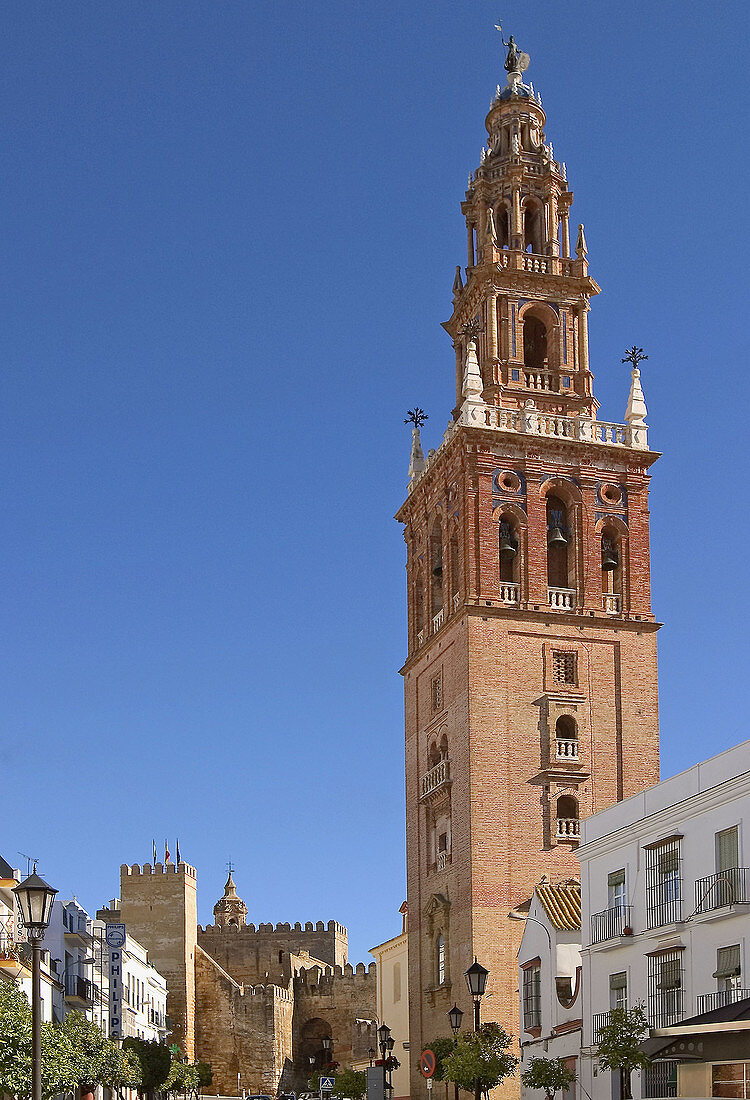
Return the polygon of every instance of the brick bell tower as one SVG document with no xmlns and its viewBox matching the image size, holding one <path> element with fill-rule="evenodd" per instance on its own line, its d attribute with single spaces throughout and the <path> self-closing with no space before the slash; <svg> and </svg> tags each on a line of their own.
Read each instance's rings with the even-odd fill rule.
<svg viewBox="0 0 750 1100">
<path fill-rule="evenodd" d="M 409 654 L 402 671 L 405 683 L 410 1029 L 413 1098 L 427 1094 L 415 1063 L 426 1042 L 450 1033 L 447 1012 L 455 1001 L 473 1019 L 464 973 L 475 957 L 491 972 L 481 1014 L 518 1036 L 517 951 L 524 925 L 508 914 L 526 904 L 543 873 L 556 882 L 578 874 L 579 819 L 658 781 L 656 629 L 650 602 L 648 507 L 649 468 L 658 456 L 648 448 L 638 349 L 632 349 L 631 387 L 624 424 L 598 420 L 587 338 L 589 300 L 600 290 L 589 273 L 583 226 L 571 256 L 568 219 L 572 198 L 565 169 L 546 140 L 542 101 L 523 77 L 529 59 L 509 41 L 506 86 L 497 92 L 485 121 L 489 138 L 462 204 L 469 248 L 465 279 L 457 268 L 451 317 L 444 325 L 455 346 L 457 403 L 440 446 L 424 460 L 420 440 L 421 410 L 415 410 L 408 496 L 396 517 L 406 526 Z M 517 1078 L 506 1085 L 507 1096 L 519 1092 Z"/>
</svg>

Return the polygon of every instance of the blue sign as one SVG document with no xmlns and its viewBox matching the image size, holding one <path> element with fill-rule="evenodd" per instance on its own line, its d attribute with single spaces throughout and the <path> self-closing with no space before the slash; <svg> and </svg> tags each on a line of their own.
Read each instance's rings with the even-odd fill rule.
<svg viewBox="0 0 750 1100">
<path fill-rule="evenodd" d="M 319 1080 L 319 1086 L 322 1091 L 333 1091 L 335 1084 L 335 1077 L 325 1077 L 321 1076 Z"/>
</svg>

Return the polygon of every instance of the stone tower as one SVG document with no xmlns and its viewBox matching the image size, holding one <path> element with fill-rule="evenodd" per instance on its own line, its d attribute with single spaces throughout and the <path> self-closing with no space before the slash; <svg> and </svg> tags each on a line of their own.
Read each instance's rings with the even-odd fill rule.
<svg viewBox="0 0 750 1100">
<path fill-rule="evenodd" d="M 542 873 L 554 881 L 576 875 L 579 819 L 658 781 L 656 629 L 650 603 L 648 504 L 649 468 L 658 456 L 649 447 L 635 348 L 625 424 L 601 422 L 593 392 L 587 335 L 589 300 L 600 290 L 590 274 L 583 226 L 571 256 L 568 221 L 572 197 L 564 164 L 555 159 L 540 98 L 522 77 L 529 59 L 510 44 L 507 87 L 498 90 L 486 119 L 488 142 L 462 203 L 468 242 L 467 272 L 456 270 L 452 315 L 444 325 L 456 350 L 456 406 L 439 448 L 424 460 L 419 435 L 421 412 L 415 409 L 408 498 L 399 511 L 407 545 L 408 657 L 402 671 L 405 685 L 410 1024 L 413 1098 L 426 1094 L 416 1067 L 418 1054 L 433 1037 L 450 1034 L 447 1012 L 455 1000 L 472 1020 L 464 973 L 475 956 L 491 972 L 481 1014 L 519 1035 L 516 954 L 524 924 L 508 919 L 512 910 L 523 912 Z"/>
<path fill-rule="evenodd" d="M 218 929 L 237 928 L 243 927 L 246 923 L 247 913 L 247 907 L 237 894 L 236 887 L 232 875 L 231 864 L 222 899 L 218 900 L 213 909 L 215 920 L 215 925 Z"/>
<path fill-rule="evenodd" d="M 195 959 L 197 940 L 197 877 L 195 869 L 181 861 L 177 866 L 168 864 L 121 866 L 121 919 L 126 923 L 129 933 L 146 947 L 151 961 L 167 980 L 168 990 L 167 1013 L 171 1021 L 172 1042 L 178 1043 L 192 1062 L 195 1057 Z"/>
</svg>

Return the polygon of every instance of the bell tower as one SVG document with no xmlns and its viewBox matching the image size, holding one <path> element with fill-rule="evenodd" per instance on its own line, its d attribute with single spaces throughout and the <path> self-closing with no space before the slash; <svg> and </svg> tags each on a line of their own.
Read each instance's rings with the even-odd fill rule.
<svg viewBox="0 0 750 1100">
<path fill-rule="evenodd" d="M 507 85 L 498 89 L 486 119 L 488 139 L 461 206 L 467 229 L 467 267 L 455 272 L 452 315 L 445 325 L 456 355 L 456 405 L 439 447 L 424 460 L 419 433 L 426 416 L 415 408 L 408 497 L 398 513 L 407 546 L 408 656 L 402 670 L 405 686 L 410 1045 L 418 1053 L 433 1038 L 450 1034 L 447 1012 L 455 1001 L 472 1020 L 464 973 L 475 958 L 490 971 L 481 1014 L 518 1036 L 517 952 L 523 926 L 518 920 L 542 875 L 557 882 L 576 875 L 580 819 L 658 781 L 656 623 L 650 606 L 648 471 L 658 455 L 649 449 L 639 368 L 642 349 L 630 349 L 631 387 L 623 424 L 599 420 L 588 350 L 588 304 L 600 289 L 589 273 L 586 237 L 580 225 L 571 254 L 569 213 L 573 199 L 566 170 L 546 136 L 541 98 L 525 80 L 528 58 L 510 40 L 506 62 Z M 424 1081 L 413 1071 L 412 1097 L 425 1096 Z"/>
</svg>

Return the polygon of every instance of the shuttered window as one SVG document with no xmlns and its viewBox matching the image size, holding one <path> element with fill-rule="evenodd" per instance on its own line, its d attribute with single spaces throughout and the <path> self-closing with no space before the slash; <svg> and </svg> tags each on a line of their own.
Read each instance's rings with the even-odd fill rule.
<svg viewBox="0 0 750 1100">
<path fill-rule="evenodd" d="M 716 865 L 717 873 L 739 867 L 738 828 L 734 827 L 716 833 Z"/>
</svg>

